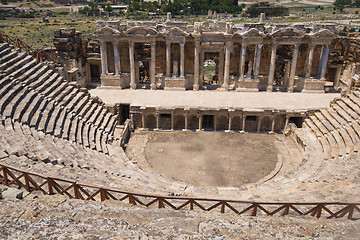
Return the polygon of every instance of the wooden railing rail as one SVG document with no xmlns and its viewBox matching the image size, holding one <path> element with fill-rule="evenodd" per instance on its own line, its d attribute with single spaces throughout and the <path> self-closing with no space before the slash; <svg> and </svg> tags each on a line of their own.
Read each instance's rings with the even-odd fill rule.
<svg viewBox="0 0 360 240">
<path fill-rule="evenodd" d="M 130 204 L 161 208 L 171 208 L 174 210 L 179 210 L 187 208 L 191 210 L 199 209 L 203 211 L 211 211 L 219 208 L 221 213 L 230 212 L 240 215 L 248 213 L 252 216 L 256 216 L 265 215 L 269 216 L 278 215 L 282 216 L 289 215 L 307 215 L 314 216 L 318 218 L 324 216 L 329 219 L 346 217 L 351 220 L 360 219 L 360 203 L 336 202 L 307 202 L 303 203 L 295 202 L 262 202 L 216 199 L 200 198 L 181 196 L 166 196 L 138 193 L 109 188 L 98 186 L 83 184 L 61 178 L 47 177 L 38 174 L 20 170 L 0 163 L 0 179 L 2 183 L 7 186 L 14 185 L 21 186 L 29 192 L 36 191 L 40 191 L 46 195 L 60 194 L 65 195 L 71 199 L 76 199 L 98 201 L 113 200 L 122 201 L 127 200 Z"/>
<path fill-rule="evenodd" d="M 56 60 L 52 58 L 43 50 L 36 50 L 18 38 L 9 36 L 3 32 L 0 32 L 0 43 L 2 43 L 6 42 L 13 45 L 15 47 L 27 52 L 29 54 L 36 58 L 37 62 L 40 62 L 46 59 L 51 59 L 52 61 L 56 61 Z"/>
</svg>

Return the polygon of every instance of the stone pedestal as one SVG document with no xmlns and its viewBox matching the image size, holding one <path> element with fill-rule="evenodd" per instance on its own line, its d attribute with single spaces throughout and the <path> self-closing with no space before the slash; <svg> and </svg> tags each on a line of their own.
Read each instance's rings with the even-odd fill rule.
<svg viewBox="0 0 360 240">
<path fill-rule="evenodd" d="M 302 91 L 302 92 L 319 93 L 324 93 L 325 79 L 320 79 L 307 78 L 304 82 L 304 87 Z"/>
<path fill-rule="evenodd" d="M 122 89 L 125 88 L 129 88 L 130 86 L 130 74 L 126 73 L 123 73 L 119 75 L 111 75 L 101 76 L 100 81 L 101 79 L 101 84 L 102 86 L 119 87 Z"/>
<path fill-rule="evenodd" d="M 238 88 L 235 90 L 239 91 L 256 92 L 260 91 L 259 90 L 259 79 L 245 78 L 243 80 L 238 82 Z"/>
<path fill-rule="evenodd" d="M 185 91 L 187 86 L 186 79 L 185 77 L 165 77 L 164 82 L 164 90 L 178 90 Z"/>
</svg>

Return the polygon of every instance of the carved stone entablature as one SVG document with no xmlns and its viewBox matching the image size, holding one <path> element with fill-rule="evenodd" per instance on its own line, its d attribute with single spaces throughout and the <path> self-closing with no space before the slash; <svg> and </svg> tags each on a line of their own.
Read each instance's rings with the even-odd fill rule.
<svg viewBox="0 0 360 240">
<path fill-rule="evenodd" d="M 134 89 L 144 85 L 149 84 L 148 88 L 154 89 L 161 88 L 168 89 L 199 90 L 213 85 L 226 91 L 235 89 L 241 91 L 279 91 L 323 91 L 326 78 L 336 82 L 337 80 L 330 76 L 327 72 L 329 54 L 332 50 L 331 42 L 337 37 L 336 32 L 332 25 L 294 24 L 295 25 L 254 23 L 236 24 L 214 21 L 196 22 L 190 26 L 184 22 L 177 22 L 169 18 L 166 22 L 159 23 L 147 21 L 141 22 L 98 21 L 96 35 L 100 41 L 101 63 L 101 80 L 118 81 L 117 85 Z M 215 76 L 205 76 L 204 71 L 205 62 L 215 65 Z"/>
<path fill-rule="evenodd" d="M 145 37 L 155 37 L 159 34 L 158 33 L 155 29 L 146 27 L 138 26 L 128 29 L 125 33 L 125 36 L 129 36 L 134 37 L 134 36 Z"/>
<path fill-rule="evenodd" d="M 165 37 L 167 41 L 176 42 L 185 42 L 185 38 L 189 36 L 190 34 L 184 31 L 177 27 L 173 28 L 169 29 L 171 30 L 167 30 L 162 33 L 164 37 Z"/>
<path fill-rule="evenodd" d="M 261 43 L 266 36 L 267 35 L 262 32 L 261 33 L 258 29 L 252 28 L 244 32 L 240 33 L 235 33 L 238 34 L 243 40 L 241 41 L 250 44 L 256 44 Z"/>
<path fill-rule="evenodd" d="M 316 32 L 309 33 L 308 35 L 311 39 L 312 42 L 318 44 L 330 44 L 335 37 L 336 39 L 336 34 L 335 34 L 327 29 L 322 29 Z"/>
<path fill-rule="evenodd" d="M 99 36 L 104 36 L 119 35 L 121 32 L 115 29 L 110 27 L 107 25 L 104 26 L 104 27 L 96 31 L 95 34 Z"/>
</svg>

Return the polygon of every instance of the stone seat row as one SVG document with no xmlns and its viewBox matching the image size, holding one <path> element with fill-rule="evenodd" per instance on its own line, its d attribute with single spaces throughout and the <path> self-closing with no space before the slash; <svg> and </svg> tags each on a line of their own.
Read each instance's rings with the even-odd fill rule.
<svg viewBox="0 0 360 240">
<path fill-rule="evenodd" d="M 5 44 L 0 44 L 0 110 L 2 122 L 0 126 L 0 144 L 5 151 L 0 154 L 3 162 L 20 167 L 29 167 L 38 173 L 77 180 L 83 182 L 134 191 L 149 193 L 166 194 L 173 191 L 190 195 L 205 196 L 222 193 L 220 189 L 208 189 L 193 187 L 185 187 L 177 182 L 144 172 L 129 161 L 120 147 L 107 144 L 113 133 L 117 118 L 110 114 L 85 91 L 65 81 L 45 65 L 37 63 L 26 55 Z M 267 182 L 252 188 L 235 188 L 226 195 L 221 196 L 225 198 L 252 198 L 255 192 L 261 197 L 270 200 L 324 200 L 324 195 L 329 200 L 349 198 L 359 193 L 353 182 L 355 169 L 360 167 L 357 151 L 359 147 L 359 125 L 357 117 L 360 93 L 356 92 L 346 98 L 337 99 L 330 108 L 318 111 L 305 120 L 305 129 L 298 129 L 298 134 L 307 145 L 303 161 L 284 174 L 280 174 Z M 80 144 L 91 147 L 84 149 Z M 109 156 L 101 152 L 108 152 Z"/>
<path fill-rule="evenodd" d="M 345 98 L 340 98 L 333 101 L 328 109 L 324 109 L 317 111 L 307 119 L 305 121 L 305 126 L 313 131 L 321 143 L 322 144 L 326 159 L 348 156 L 352 153 L 359 151 L 360 135 L 360 126 L 359 122 L 360 116 L 360 99 L 353 94 L 352 94 Z"/>
<path fill-rule="evenodd" d="M 7 44 L 1 44 L 0 49 L 0 67 L 1 71 L 0 84 L 0 113 L 4 118 L 8 117 L 30 125 L 41 131 L 79 143 L 102 152 L 108 152 L 106 144 L 111 138 L 117 122 L 116 117 L 106 110 L 103 106 L 92 99 L 87 91 L 80 88 L 78 85 L 66 82 L 46 65 L 36 62 L 32 57 L 13 49 Z M 12 61 L 15 57 L 16 61 Z M 8 57 L 10 54 L 12 58 Z"/>
<path fill-rule="evenodd" d="M 269 181 L 256 187 L 251 191 L 256 191 L 258 195 L 263 198 L 260 200 L 305 202 L 310 201 L 356 201 L 360 193 L 357 182 L 360 158 L 358 153 L 355 153 L 350 156 L 332 158 L 325 160 L 320 141 L 316 137 L 313 131 L 307 128 L 297 129 L 297 134 L 305 144 L 305 148 L 303 160 L 300 164 L 292 166 L 292 170 L 284 174 L 279 174 Z"/>
<path fill-rule="evenodd" d="M 141 171 L 125 158 L 121 147 L 110 146 L 111 150 L 110 155 L 102 153 L 88 148 L 84 148 L 79 144 L 47 134 L 25 124 L 8 118 L 1 120 L 0 127 L 0 162 L 19 168 L 47 176 L 52 176 L 94 185 L 101 185 L 129 191 L 139 191 L 157 194 L 169 194 L 171 182 L 159 179 Z"/>
<path fill-rule="evenodd" d="M 286 172 L 281 169 L 278 174 L 269 181 L 242 188 L 238 193 L 244 198 L 254 199 L 254 195 L 261 197 L 260 200 L 286 201 L 357 201 L 360 192 L 358 188 L 358 173 L 360 169 L 360 152 L 359 154 L 360 132 L 359 121 L 360 93 L 355 93 L 346 97 L 335 99 L 329 108 L 320 110 L 309 114 L 309 117 L 305 120 L 303 128 L 296 128 L 295 135 L 300 138 L 304 149 L 304 155 L 301 162 L 293 162 Z"/>
</svg>

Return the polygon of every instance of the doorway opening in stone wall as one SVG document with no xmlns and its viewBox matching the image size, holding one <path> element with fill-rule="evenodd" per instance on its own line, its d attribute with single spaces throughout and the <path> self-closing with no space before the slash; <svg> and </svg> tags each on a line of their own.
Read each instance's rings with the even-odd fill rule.
<svg viewBox="0 0 360 240">
<path fill-rule="evenodd" d="M 130 104 L 120 104 L 119 107 L 119 117 L 120 123 L 121 125 L 125 123 L 126 120 L 130 118 Z"/>
<path fill-rule="evenodd" d="M 139 61 L 139 87 L 142 88 L 149 88 L 150 82 L 149 65 L 150 65 L 149 61 Z"/>
<path fill-rule="evenodd" d="M 214 129 L 214 115 L 203 115 L 203 120 L 202 125 L 205 131 L 213 131 Z"/>
<path fill-rule="evenodd" d="M 91 83 L 90 85 L 93 86 L 97 86 L 101 84 L 100 77 L 100 72 L 101 72 L 100 68 L 101 68 L 100 64 L 90 64 Z"/>
<path fill-rule="evenodd" d="M 219 53 L 217 52 L 206 52 L 204 53 L 203 74 L 203 85 L 204 89 L 208 90 L 212 90 L 216 89 L 220 87 L 219 76 Z"/>
<path fill-rule="evenodd" d="M 136 43 L 135 46 L 135 59 L 138 66 L 136 66 L 136 71 L 137 69 L 136 76 L 137 80 L 138 78 L 138 87 L 141 88 L 146 88 L 146 89 L 150 88 L 150 71 L 151 51 L 151 47 L 149 43 Z"/>
<path fill-rule="evenodd" d="M 284 92 L 287 91 L 288 83 L 289 85 L 290 74 L 292 55 L 293 51 L 293 47 L 289 45 L 280 45 L 277 50 L 277 54 L 276 58 L 275 69 L 273 84 L 273 91 L 280 91 Z"/>
<path fill-rule="evenodd" d="M 302 123 L 303 125 L 304 118 L 300 117 L 290 117 L 289 119 L 289 123 L 294 123 L 297 127 L 298 128 L 302 128 Z"/>
</svg>

